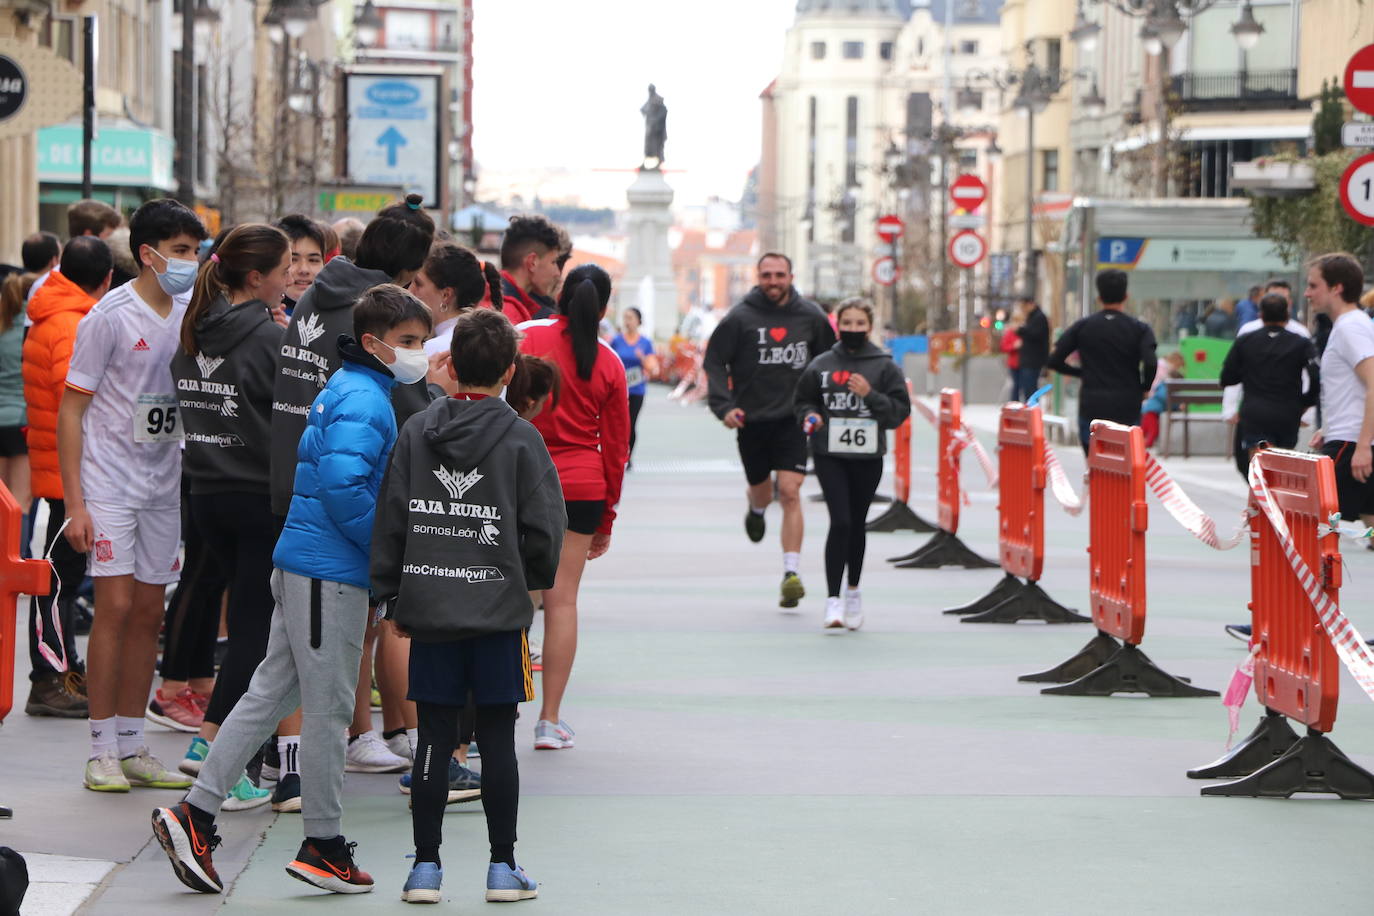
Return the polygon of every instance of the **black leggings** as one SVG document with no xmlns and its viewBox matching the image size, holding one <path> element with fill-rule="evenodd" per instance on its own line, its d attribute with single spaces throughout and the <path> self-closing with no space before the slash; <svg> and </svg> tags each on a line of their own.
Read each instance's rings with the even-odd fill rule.
<svg viewBox="0 0 1374 916">
<path fill-rule="evenodd" d="M 442 841 L 442 822 L 447 801 L 449 760 L 456 746 L 462 707 L 421 702 L 417 704 L 418 739 L 412 776 L 412 816 L 416 861 L 438 861 L 438 850 Z M 519 776 L 514 740 L 517 705 L 476 705 L 476 739 L 480 743 L 482 758 L 482 803 L 487 822 L 492 861 L 507 861 L 512 857 L 516 836 L 519 790 Z"/>
<path fill-rule="evenodd" d="M 637 437 L 637 420 L 644 403 L 645 395 L 629 394 L 629 413 L 631 425 L 628 456 L 632 457 Z"/>
<path fill-rule="evenodd" d="M 221 601 L 226 585 L 219 563 L 206 545 L 204 537 L 190 508 L 190 495 L 183 476 L 182 499 L 182 536 L 185 549 L 185 562 L 180 580 L 165 613 L 164 628 L 166 636 L 160 671 L 162 678 L 177 681 L 215 677 L 214 657 L 219 628 Z"/>
<path fill-rule="evenodd" d="M 65 501 L 46 499 L 49 513 L 44 544 L 44 555 L 50 551 L 53 569 L 48 596 L 31 596 L 28 632 L 32 682 L 56 673 L 56 668 L 39 653 L 36 618 L 40 614 L 43 622 L 43 640 L 59 659 L 65 654 L 68 670 L 84 672 L 84 664 L 78 655 L 74 620 L 75 601 L 85 575 L 87 554 L 76 552 L 64 535 L 58 535 L 65 519 Z M 62 624 L 62 647 L 57 644 L 56 621 Z M 58 594 L 60 585 L 60 594 L 55 608 L 53 597 Z"/>
<path fill-rule="evenodd" d="M 221 575 L 228 588 L 227 621 L 228 645 L 205 718 L 210 723 L 221 724 L 247 689 L 254 672 L 266 655 L 271 618 L 275 604 L 270 587 L 276 526 L 267 494 L 241 493 L 194 494 L 191 498 L 192 517 L 204 538 L 209 553 L 218 560 Z"/>
<path fill-rule="evenodd" d="M 847 566 L 849 587 L 857 587 L 860 580 L 866 544 L 866 517 L 882 475 L 883 463 L 880 458 L 837 458 L 826 455 L 815 455 L 813 459 L 815 475 L 821 485 L 830 518 L 830 525 L 825 548 L 825 560 L 828 596 L 837 598 L 840 594 L 842 578 Z"/>
</svg>

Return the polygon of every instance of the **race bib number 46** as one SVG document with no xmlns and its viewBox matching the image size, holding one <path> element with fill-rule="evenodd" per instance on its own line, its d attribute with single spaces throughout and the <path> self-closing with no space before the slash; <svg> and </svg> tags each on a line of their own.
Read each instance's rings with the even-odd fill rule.
<svg viewBox="0 0 1374 916">
<path fill-rule="evenodd" d="M 164 443 L 178 441 L 184 438 L 177 411 L 177 397 L 172 394 L 151 394 L 145 393 L 138 396 L 133 420 L 134 441 L 140 443 Z"/>
<path fill-rule="evenodd" d="M 828 446 L 830 454 L 860 454 L 877 455 L 880 433 L 875 419 L 832 418 L 828 422 Z"/>
</svg>

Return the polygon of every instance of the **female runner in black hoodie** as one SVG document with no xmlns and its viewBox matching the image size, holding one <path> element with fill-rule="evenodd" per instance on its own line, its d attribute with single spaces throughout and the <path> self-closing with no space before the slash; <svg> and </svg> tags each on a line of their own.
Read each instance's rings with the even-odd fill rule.
<svg viewBox="0 0 1374 916">
<path fill-rule="evenodd" d="M 910 413 L 910 402 L 903 375 L 891 357 L 870 341 L 874 315 L 872 305 L 862 298 L 849 298 L 838 306 L 836 315 L 840 341 L 810 363 L 797 384 L 794 401 L 796 416 L 810 440 L 816 477 L 821 485 L 831 519 L 824 553 L 828 588 L 824 628 L 857 630 L 863 622 L 859 585 L 865 549 L 866 516 L 881 477 L 886 443 L 885 430 L 898 428 Z M 848 587 L 841 599 L 841 580 L 847 566 Z"/>
</svg>

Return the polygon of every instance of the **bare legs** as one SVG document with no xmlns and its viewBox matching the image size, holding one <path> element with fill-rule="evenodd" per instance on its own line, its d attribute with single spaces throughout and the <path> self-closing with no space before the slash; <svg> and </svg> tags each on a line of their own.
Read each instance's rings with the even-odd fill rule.
<svg viewBox="0 0 1374 916">
<path fill-rule="evenodd" d="M 559 722 L 561 703 L 570 677 L 577 646 L 577 598 L 592 536 L 568 531 L 564 537 L 555 586 L 543 592 L 545 623 L 542 650 L 542 702 L 540 720 Z"/>
</svg>

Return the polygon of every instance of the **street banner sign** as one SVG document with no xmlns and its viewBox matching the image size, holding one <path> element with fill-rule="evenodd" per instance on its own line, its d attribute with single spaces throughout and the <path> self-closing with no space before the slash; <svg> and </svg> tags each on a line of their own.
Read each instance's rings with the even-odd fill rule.
<svg viewBox="0 0 1374 916">
<path fill-rule="evenodd" d="M 1374 147 L 1374 120 L 1365 122 L 1347 122 L 1342 125 L 1342 146 L 1349 148 L 1369 148 Z"/>
<path fill-rule="evenodd" d="M 349 71 L 346 75 L 347 121 L 347 179 L 363 184 L 398 187 L 423 195 L 425 207 L 436 208 L 442 205 L 440 198 L 440 79 L 440 73 L 396 70 Z"/>
<path fill-rule="evenodd" d="M 963 230 L 977 230 L 985 228 L 986 222 L 986 217 L 981 214 L 966 213 L 951 215 L 949 219 L 949 226 L 954 229 Z"/>
<path fill-rule="evenodd" d="M 987 245 L 983 238 L 973 231 L 963 231 L 954 236 L 949 242 L 949 255 L 952 262 L 959 267 L 967 269 L 975 267 L 985 256 L 987 252 Z"/>
<path fill-rule="evenodd" d="M 892 286 L 900 274 L 900 269 L 894 258 L 887 256 L 875 260 L 872 269 L 872 279 L 881 286 Z"/>
<path fill-rule="evenodd" d="M 1346 97 L 1357 110 L 1367 114 L 1374 114 L 1374 43 L 1363 47 L 1354 53 L 1347 64 L 1344 75 L 1344 90 Z"/>
<path fill-rule="evenodd" d="M 1340 187 L 1340 197 L 1343 208 L 1356 221 L 1367 226 L 1374 226 L 1374 153 L 1364 155 L 1352 162 L 1343 175 Z"/>
<path fill-rule="evenodd" d="M 950 185 L 950 195 L 955 206 L 961 208 L 970 213 L 975 212 L 986 200 L 987 193 L 986 186 L 976 175 L 965 174 L 960 176 Z"/>
<path fill-rule="evenodd" d="M 877 220 L 876 231 L 879 238 L 886 243 L 891 244 L 904 235 L 904 223 L 898 216 L 889 214 L 881 217 Z"/>
</svg>

